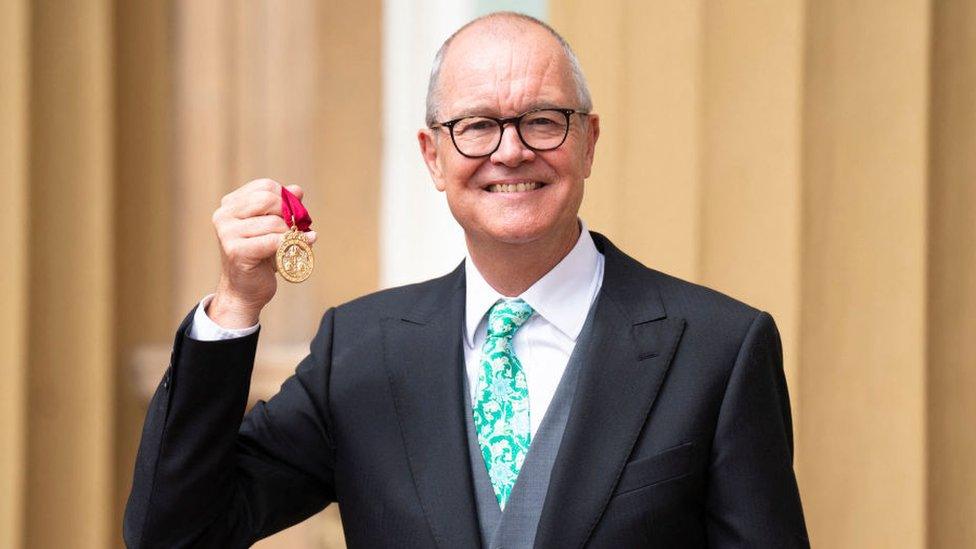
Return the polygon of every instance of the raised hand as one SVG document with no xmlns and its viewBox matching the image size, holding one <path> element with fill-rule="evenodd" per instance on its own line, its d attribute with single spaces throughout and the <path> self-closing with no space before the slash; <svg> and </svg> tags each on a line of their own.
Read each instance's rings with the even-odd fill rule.
<svg viewBox="0 0 976 549">
<path fill-rule="evenodd" d="M 220 207 L 214 212 L 212 219 L 220 245 L 222 270 L 213 301 L 209 305 L 207 313 L 219 326 L 232 329 L 251 326 L 257 323 L 261 310 L 276 294 L 277 282 L 273 267 L 275 253 L 289 227 L 281 216 L 281 185 L 272 179 L 256 179 L 245 184 L 222 198 Z M 287 189 L 301 199 L 304 191 L 297 185 L 288 185 Z M 310 244 L 318 238 L 314 230 L 305 234 Z"/>
</svg>

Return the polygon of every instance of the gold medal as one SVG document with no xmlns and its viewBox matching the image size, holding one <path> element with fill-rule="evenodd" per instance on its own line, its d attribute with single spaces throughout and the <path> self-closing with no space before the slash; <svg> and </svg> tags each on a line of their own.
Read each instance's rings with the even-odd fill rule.
<svg viewBox="0 0 976 549">
<path fill-rule="evenodd" d="M 312 272 L 314 265 L 314 258 L 311 247 L 303 231 L 298 230 L 297 226 L 293 225 L 286 234 L 276 253 L 275 262 L 276 270 L 286 280 L 293 283 L 300 283 L 307 279 Z"/>
</svg>

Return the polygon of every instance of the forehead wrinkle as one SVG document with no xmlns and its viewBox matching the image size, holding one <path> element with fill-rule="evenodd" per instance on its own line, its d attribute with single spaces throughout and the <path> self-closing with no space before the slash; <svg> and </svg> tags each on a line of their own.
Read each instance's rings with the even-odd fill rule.
<svg viewBox="0 0 976 549">
<path fill-rule="evenodd" d="M 496 66 L 496 86 L 499 112 L 503 114 L 515 114 L 539 107 L 553 105 L 555 98 L 546 92 L 553 88 L 559 91 L 559 84 L 551 85 L 552 68 L 559 63 L 557 58 L 543 48 L 533 48 L 526 54 L 521 54 L 513 47 L 509 51 L 507 67 Z"/>
<path fill-rule="evenodd" d="M 517 52 L 515 47 L 509 49 L 509 74 L 507 90 L 508 94 L 506 98 L 509 105 L 519 105 L 513 110 L 521 110 L 533 99 L 538 99 L 539 95 L 547 82 L 548 68 L 553 62 L 552 52 L 536 44 L 526 46 L 527 52 Z"/>
</svg>

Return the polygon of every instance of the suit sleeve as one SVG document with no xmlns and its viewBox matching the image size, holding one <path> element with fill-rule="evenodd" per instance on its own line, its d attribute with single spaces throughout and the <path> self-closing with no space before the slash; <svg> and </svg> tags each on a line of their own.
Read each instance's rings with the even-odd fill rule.
<svg viewBox="0 0 976 549">
<path fill-rule="evenodd" d="M 186 329 L 194 315 L 191 311 L 177 333 L 170 365 L 149 405 L 135 467 L 133 485 L 126 508 L 123 529 L 124 540 L 129 548 L 170 547 L 247 547 L 262 538 L 311 516 L 336 499 L 333 478 L 335 452 L 331 436 L 328 402 L 334 310 L 327 311 L 307 355 L 270 401 L 257 403 L 244 417 L 258 334 L 222 341 L 196 341 L 186 336 Z"/>
<path fill-rule="evenodd" d="M 742 343 L 731 372 L 719 414 L 711 455 L 707 502 L 707 531 L 710 547 L 760 547 L 801 548 L 809 547 L 799 494 L 792 465 L 793 451 L 792 425 L 789 398 L 783 369 L 780 337 L 772 317 L 763 311 L 753 321 Z"/>
</svg>

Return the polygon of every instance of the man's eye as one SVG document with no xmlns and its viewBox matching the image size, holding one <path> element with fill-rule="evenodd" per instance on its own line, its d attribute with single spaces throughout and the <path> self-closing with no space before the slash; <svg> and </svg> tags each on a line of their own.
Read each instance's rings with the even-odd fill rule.
<svg viewBox="0 0 976 549">
<path fill-rule="evenodd" d="M 533 118 L 528 121 L 529 125 L 534 126 L 541 126 L 543 127 L 557 124 L 557 121 L 549 118 L 543 117 L 538 118 Z"/>
<path fill-rule="evenodd" d="M 484 120 L 480 121 L 475 121 L 470 123 L 466 125 L 464 129 L 468 130 L 481 131 L 490 129 L 493 124 L 491 121 Z"/>
</svg>

